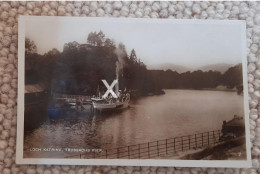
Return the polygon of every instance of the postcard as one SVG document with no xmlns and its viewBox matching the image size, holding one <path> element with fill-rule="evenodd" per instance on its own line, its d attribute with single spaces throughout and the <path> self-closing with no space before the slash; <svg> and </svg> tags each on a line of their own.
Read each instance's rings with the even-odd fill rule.
<svg viewBox="0 0 260 174">
<path fill-rule="evenodd" d="M 247 72 L 246 49 L 246 25 L 244 21 L 152 19 L 64 17 L 49 17 L 21 16 L 19 20 L 19 45 L 18 120 L 16 160 L 17 164 L 50 164 L 75 165 L 165 166 L 194 167 L 251 167 L 251 160 L 249 133 Z"/>
</svg>

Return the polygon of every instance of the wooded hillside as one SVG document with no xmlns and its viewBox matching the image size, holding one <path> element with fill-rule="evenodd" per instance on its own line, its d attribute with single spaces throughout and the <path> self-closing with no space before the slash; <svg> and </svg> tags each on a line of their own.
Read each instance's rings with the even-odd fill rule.
<svg viewBox="0 0 260 174">
<path fill-rule="evenodd" d="M 26 76 L 25 78 L 26 84 L 32 84 L 39 83 L 49 90 L 59 93 L 76 94 L 91 95 L 95 95 L 98 87 L 102 91 L 106 91 L 106 87 L 102 83 L 101 79 L 106 79 L 110 85 L 116 77 L 116 62 L 118 62 L 120 68 L 119 73 L 120 90 L 132 90 L 139 91 L 141 95 L 146 95 L 149 93 L 157 93 L 164 89 L 192 89 L 215 88 L 219 85 L 227 86 L 229 88 L 238 87 L 242 85 L 242 68 L 241 64 L 231 67 L 223 74 L 216 71 L 210 71 L 204 72 L 199 70 L 192 72 L 178 73 L 171 70 L 147 70 L 146 66 L 138 57 L 138 55 L 133 48 L 129 56 L 124 44 L 115 45 L 113 40 L 105 37 L 104 33 L 102 31 L 98 32 L 91 32 L 86 39 L 86 44 L 80 44 L 76 42 L 65 43 L 62 53 L 55 48 L 43 55 L 37 54 L 37 49 L 33 41 L 26 37 L 25 62 Z"/>
</svg>

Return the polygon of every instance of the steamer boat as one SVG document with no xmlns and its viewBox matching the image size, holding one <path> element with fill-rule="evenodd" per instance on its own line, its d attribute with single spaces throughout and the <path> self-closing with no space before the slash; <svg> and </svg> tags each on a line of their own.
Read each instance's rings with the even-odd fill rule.
<svg viewBox="0 0 260 174">
<path fill-rule="evenodd" d="M 101 80 L 108 89 L 106 93 L 101 97 L 100 97 L 100 93 L 98 90 L 99 96 L 99 97 L 93 98 L 91 98 L 93 106 L 94 109 L 97 110 L 101 111 L 106 110 L 111 110 L 127 108 L 129 106 L 130 98 L 130 94 L 125 92 L 121 92 L 119 89 L 119 62 L 116 62 L 116 80 L 114 80 L 111 86 L 108 85 L 106 81 L 107 80 Z M 115 91 L 114 93 L 113 88 L 115 85 Z"/>
<path fill-rule="evenodd" d="M 94 109 L 97 110 L 101 111 L 106 110 L 121 109 L 129 107 L 130 98 L 130 94 L 128 93 L 121 93 L 121 91 L 117 91 L 118 89 L 118 87 L 116 87 L 116 96 L 114 95 L 107 96 L 103 95 L 102 97 L 91 98 L 93 106 Z M 118 86 L 118 81 L 117 84 Z"/>
<path fill-rule="evenodd" d="M 111 97 L 105 98 L 92 98 L 93 105 L 94 109 L 102 111 L 103 110 L 120 109 L 126 108 L 129 107 L 130 96 L 127 92 L 127 94 L 123 94 L 117 98 L 109 98 Z"/>
</svg>

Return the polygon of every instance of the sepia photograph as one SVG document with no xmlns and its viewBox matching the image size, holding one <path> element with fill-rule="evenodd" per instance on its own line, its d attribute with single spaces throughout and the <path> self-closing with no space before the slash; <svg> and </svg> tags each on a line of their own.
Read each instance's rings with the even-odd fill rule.
<svg viewBox="0 0 260 174">
<path fill-rule="evenodd" d="M 61 17 L 24 17 L 19 18 L 19 69 L 17 163 L 25 164 L 118 165 L 149 165 L 199 167 L 247 167 L 251 166 L 250 159 L 247 77 L 246 72 L 246 33 L 244 21 L 149 19 Z"/>
</svg>

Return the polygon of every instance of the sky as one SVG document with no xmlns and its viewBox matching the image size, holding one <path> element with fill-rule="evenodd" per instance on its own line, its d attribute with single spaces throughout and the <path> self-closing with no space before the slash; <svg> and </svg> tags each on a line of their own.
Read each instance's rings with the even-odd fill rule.
<svg viewBox="0 0 260 174">
<path fill-rule="evenodd" d="M 76 41 L 83 44 L 87 42 L 87 37 L 90 32 L 95 32 L 103 31 L 106 37 L 115 40 L 116 44 L 123 43 L 126 47 L 128 54 L 130 54 L 131 50 L 135 49 L 137 57 L 149 67 L 155 65 L 168 63 L 178 65 L 194 68 L 206 65 L 222 63 L 231 64 L 241 63 L 243 56 L 243 41 L 244 34 L 240 23 L 216 23 L 212 22 L 206 23 L 205 21 L 195 22 L 171 20 L 158 20 L 144 19 L 140 20 L 128 19 L 110 20 L 106 19 L 88 18 L 33 18 L 28 18 L 25 23 L 25 35 L 35 42 L 39 54 L 43 54 L 54 48 L 62 51 L 65 43 Z"/>
</svg>

